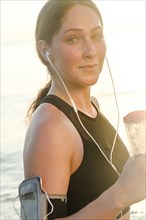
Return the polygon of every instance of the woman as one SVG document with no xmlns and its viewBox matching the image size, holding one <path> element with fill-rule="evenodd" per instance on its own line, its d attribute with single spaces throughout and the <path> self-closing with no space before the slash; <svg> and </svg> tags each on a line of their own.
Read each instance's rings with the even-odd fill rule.
<svg viewBox="0 0 146 220">
<path fill-rule="evenodd" d="M 40 93 L 29 109 L 28 116 L 33 116 L 26 135 L 24 151 L 24 170 L 26 178 L 37 175 L 42 177 L 43 181 L 43 186 L 54 206 L 54 210 L 48 219 L 121 219 L 129 219 L 129 206 L 134 203 L 144 199 L 144 186 L 142 176 L 144 176 L 143 166 L 144 164 L 144 156 L 140 156 L 135 159 L 129 159 L 128 151 L 118 135 L 114 149 L 112 147 L 113 141 L 116 133 L 114 129 L 101 112 L 97 101 L 90 96 L 90 89 L 97 81 L 102 70 L 103 65 L 106 53 L 106 46 L 103 34 L 103 23 L 101 15 L 95 4 L 90 0 L 49 0 L 42 9 L 38 17 L 36 28 L 36 46 L 40 59 L 46 66 L 51 76 L 51 80 Z M 67 198 L 67 202 L 62 202 L 63 198 Z M 135 193 L 138 186 L 140 191 Z"/>
</svg>

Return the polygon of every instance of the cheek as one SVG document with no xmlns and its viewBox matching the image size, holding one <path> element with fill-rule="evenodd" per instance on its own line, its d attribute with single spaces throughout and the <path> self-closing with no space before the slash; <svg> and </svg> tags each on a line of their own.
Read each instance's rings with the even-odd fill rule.
<svg viewBox="0 0 146 220">
<path fill-rule="evenodd" d="M 62 58 L 63 60 L 67 62 L 69 62 L 65 64 L 75 65 L 76 63 L 77 61 L 78 63 L 79 55 L 77 51 L 78 50 L 74 50 L 71 48 L 68 49 L 68 48 L 64 50 L 63 49 Z"/>
<path fill-rule="evenodd" d="M 102 62 L 103 59 L 103 62 L 106 54 L 106 44 L 104 40 L 98 48 L 98 53 Z"/>
<path fill-rule="evenodd" d="M 100 64 L 99 69 L 100 67 L 100 73 L 102 71 L 105 58 L 106 54 L 106 44 L 107 43 L 103 42 L 98 46 L 97 54 L 98 52 L 98 57 Z"/>
<path fill-rule="evenodd" d="M 55 61 L 56 65 L 60 70 L 61 71 L 65 73 L 67 73 L 74 69 L 78 64 L 80 60 L 80 54 L 76 51 L 78 50 L 73 50 L 73 48 L 61 48 L 60 50 L 60 48 L 56 50 Z"/>
</svg>

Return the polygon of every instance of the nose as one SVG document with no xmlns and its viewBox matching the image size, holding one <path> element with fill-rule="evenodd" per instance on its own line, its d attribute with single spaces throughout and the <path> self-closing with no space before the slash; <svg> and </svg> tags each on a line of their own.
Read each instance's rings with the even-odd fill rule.
<svg viewBox="0 0 146 220">
<path fill-rule="evenodd" d="M 83 56 L 86 58 L 93 58 L 97 56 L 97 52 L 96 48 L 94 44 L 90 39 L 86 39 L 83 44 Z"/>
</svg>

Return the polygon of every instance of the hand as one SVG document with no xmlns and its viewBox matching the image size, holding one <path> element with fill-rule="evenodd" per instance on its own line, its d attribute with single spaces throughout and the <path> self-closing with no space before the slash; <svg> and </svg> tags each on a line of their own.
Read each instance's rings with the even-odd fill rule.
<svg viewBox="0 0 146 220">
<path fill-rule="evenodd" d="M 120 200 L 124 205 L 125 206 L 132 205 L 130 204 L 136 203 L 146 198 L 146 154 L 142 154 L 144 155 L 139 155 L 134 158 L 129 158 L 125 165 L 121 174 L 116 184 L 118 184 L 118 186 L 120 190 Z"/>
</svg>

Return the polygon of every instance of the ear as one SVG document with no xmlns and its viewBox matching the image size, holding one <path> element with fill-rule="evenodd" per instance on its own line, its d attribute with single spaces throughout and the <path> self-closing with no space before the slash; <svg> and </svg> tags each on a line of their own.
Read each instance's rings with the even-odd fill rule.
<svg viewBox="0 0 146 220">
<path fill-rule="evenodd" d="M 49 49 L 49 47 L 47 43 L 43 40 L 39 40 L 37 44 L 37 47 L 39 52 L 46 61 L 47 61 L 46 54 L 46 53 Z"/>
</svg>

